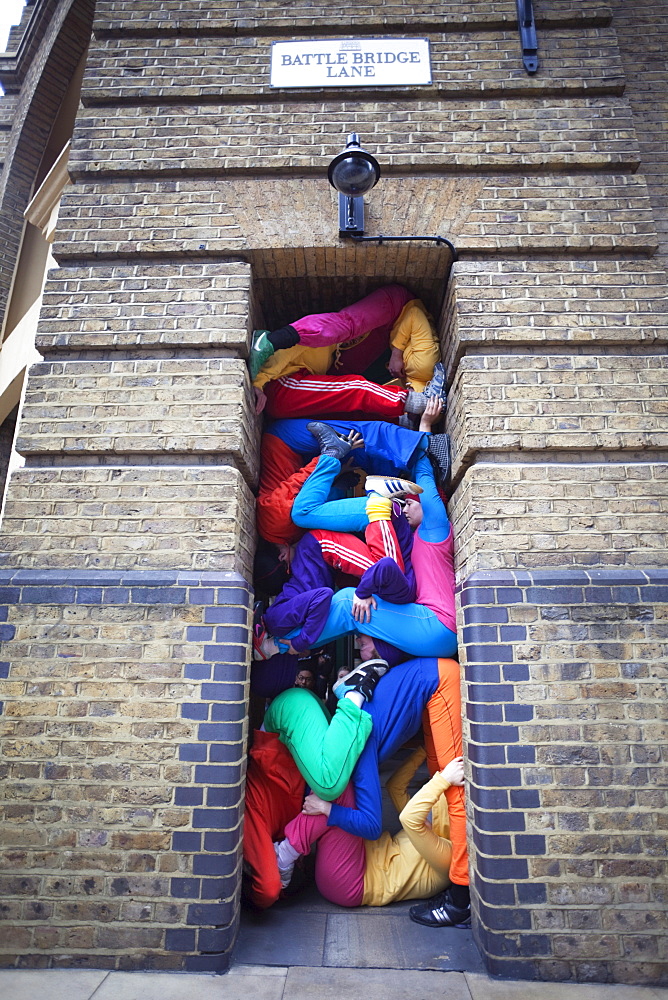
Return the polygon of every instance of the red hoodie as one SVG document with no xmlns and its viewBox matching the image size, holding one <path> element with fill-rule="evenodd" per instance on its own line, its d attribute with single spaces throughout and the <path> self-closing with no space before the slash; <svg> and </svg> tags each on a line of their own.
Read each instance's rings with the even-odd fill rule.
<svg viewBox="0 0 668 1000">
<path fill-rule="evenodd" d="M 277 734 L 255 730 L 247 770 L 243 848 L 244 861 L 251 878 L 250 898 L 259 908 L 267 908 L 275 903 L 282 892 L 273 842 L 284 838 L 284 826 L 301 812 L 306 785 L 287 748 L 280 742 Z"/>
</svg>

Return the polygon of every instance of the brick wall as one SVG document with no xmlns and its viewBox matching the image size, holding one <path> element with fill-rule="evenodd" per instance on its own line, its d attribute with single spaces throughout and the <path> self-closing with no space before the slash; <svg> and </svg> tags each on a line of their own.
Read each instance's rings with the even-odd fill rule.
<svg viewBox="0 0 668 1000">
<path fill-rule="evenodd" d="M 622 3 L 537 1 L 541 67 L 534 77 L 522 69 L 513 0 L 471 3 L 364 5 L 342 17 L 326 3 L 213 5 L 197 0 L 99 0 L 70 162 L 74 183 L 64 198 L 38 339 L 46 360 L 31 373 L 19 436 L 28 464 L 9 484 L 2 564 L 7 583 L 8 767 L 15 767 L 7 855 L 20 877 L 9 887 L 16 938 L 2 953 L 5 964 L 225 970 L 236 927 L 248 603 L 257 435 L 243 363 L 254 324 L 280 325 L 300 314 L 340 306 L 387 281 L 405 281 L 437 312 L 448 373 L 455 473 L 451 511 L 457 534 L 468 746 L 475 933 L 491 972 L 515 977 L 644 983 L 665 982 L 657 781 L 665 580 L 665 295 L 663 262 L 662 99 L 635 67 L 640 35 Z M 434 59 L 434 84 L 426 88 L 276 92 L 267 87 L 268 51 L 274 38 L 336 36 L 353 32 L 429 35 Z M 337 239 L 335 197 L 325 180 L 325 166 L 354 127 L 382 161 L 383 178 L 366 201 L 369 234 L 445 234 L 461 252 L 446 291 L 450 251 L 426 244 L 347 245 Z M 660 4 L 642 3 L 634 15 L 655 27 L 658 47 L 666 19 Z M 21 818 L 41 809 L 39 843 L 21 845 Z"/>
<path fill-rule="evenodd" d="M 33 187 L 54 120 L 71 78 L 88 42 L 93 14 L 93 3 L 89 0 L 42 0 L 34 14 L 26 19 L 32 29 L 26 33 L 27 23 L 22 22 L 23 33 L 16 57 L 0 59 L 0 74 L 5 92 L 9 94 L 12 111 L 12 128 L 8 136 L 5 151 L 7 166 L 0 175 L 0 307 L 4 312 L 22 238 L 24 222 L 23 213 L 33 193 Z"/>
<path fill-rule="evenodd" d="M 665 620 L 668 574 L 665 568 L 641 571 L 623 569 L 477 572 L 469 576 L 460 594 L 467 682 L 466 726 L 471 773 L 468 807 L 472 827 L 474 886 L 479 901 L 477 934 L 492 973 L 545 979 L 632 982 L 661 982 L 666 961 L 665 858 L 665 764 L 661 749 L 665 736 Z"/>
<path fill-rule="evenodd" d="M 642 158 L 643 170 L 648 182 L 654 215 L 660 236 L 660 263 L 666 264 L 668 221 L 666 207 L 666 170 L 667 156 L 665 134 L 668 76 L 663 56 L 668 32 L 668 19 L 664 5 L 656 0 L 641 0 L 631 8 L 619 0 L 614 0 L 611 4 L 626 81 L 626 94 L 633 112 L 636 131 Z"/>
<path fill-rule="evenodd" d="M 239 837 L 242 809 L 247 690 L 248 586 L 239 574 L 24 570 L 0 574 L 0 628 L 9 662 L 0 663 L 0 675 L 6 678 L 1 768 L 5 789 L 1 837 L 5 867 L 0 877 L 4 919 L 0 963 L 34 966 L 223 971 L 235 933 L 241 858 Z"/>
</svg>

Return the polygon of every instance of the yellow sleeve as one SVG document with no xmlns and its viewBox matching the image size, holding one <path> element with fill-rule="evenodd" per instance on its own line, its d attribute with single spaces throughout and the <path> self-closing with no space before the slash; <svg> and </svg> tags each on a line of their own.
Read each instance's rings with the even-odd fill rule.
<svg viewBox="0 0 668 1000">
<path fill-rule="evenodd" d="M 419 767 L 426 759 L 426 752 L 423 747 L 419 747 L 398 767 L 388 779 L 385 786 L 390 798 L 398 813 L 409 803 L 409 797 L 407 787 Z"/>
<path fill-rule="evenodd" d="M 414 327 L 420 324 L 419 316 L 420 314 L 426 319 L 424 308 L 419 300 L 411 300 L 405 305 L 390 331 L 389 342 L 391 347 L 404 351 L 409 344 Z"/>
<path fill-rule="evenodd" d="M 324 375 L 329 368 L 334 351 L 334 347 L 308 347 L 298 344 L 290 348 L 276 351 L 265 363 L 261 368 L 253 383 L 254 387 L 263 390 L 267 383 L 283 376 L 292 374 L 303 369 L 313 374 Z"/>
<path fill-rule="evenodd" d="M 439 347 L 428 314 L 419 299 L 407 304 L 395 324 L 390 335 L 390 344 L 403 352 L 407 382 L 416 391 L 421 391 L 432 376 L 434 366 L 440 359 Z"/>
<path fill-rule="evenodd" d="M 450 785 L 438 772 L 413 797 L 399 816 L 403 828 L 414 847 L 433 869 L 446 875 L 449 870 L 452 850 L 451 840 L 439 836 L 426 824 L 427 815 L 433 807 L 441 805 L 440 799 Z"/>
</svg>

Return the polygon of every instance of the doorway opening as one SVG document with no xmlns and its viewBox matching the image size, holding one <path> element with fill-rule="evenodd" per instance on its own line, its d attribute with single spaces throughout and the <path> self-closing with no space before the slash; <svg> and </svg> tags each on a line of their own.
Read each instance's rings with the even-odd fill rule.
<svg viewBox="0 0 668 1000">
<path fill-rule="evenodd" d="M 234 960 L 239 964 L 288 965 L 457 971 L 483 971 L 483 965 L 470 930 L 448 931 L 424 927 L 409 920 L 408 911 L 415 899 L 378 906 L 341 907 L 325 899 L 315 886 L 313 853 L 299 862 L 289 886 L 272 906 L 261 910 L 246 899 L 242 907 L 241 925 Z M 380 288 L 397 283 L 409 289 L 411 299 L 420 299 L 432 317 L 436 335 L 445 328 L 445 318 L 442 314 L 451 259 L 448 251 L 438 246 L 394 245 L 378 247 L 368 245 L 269 252 L 254 257 L 254 327 L 275 330 L 313 313 L 336 312 Z M 339 667 L 359 662 L 360 656 L 350 636 L 315 651 L 316 655 L 294 661 L 295 676 L 300 664 L 312 675 L 316 694 L 331 701 L 331 683 Z M 379 766 L 382 785 L 407 759 L 422 740 L 418 732 Z M 393 378 L 386 368 L 390 354 L 389 343 L 359 374 L 378 384 L 389 384 Z M 250 701 L 251 729 L 260 725 L 271 690 L 259 683 Z M 396 810 L 384 788 L 382 829 L 396 835 L 401 828 Z M 423 763 L 407 785 L 410 796 L 430 777 Z M 262 595 L 262 580 L 258 574 L 255 596 Z M 256 676 L 268 677 L 263 664 Z"/>
</svg>

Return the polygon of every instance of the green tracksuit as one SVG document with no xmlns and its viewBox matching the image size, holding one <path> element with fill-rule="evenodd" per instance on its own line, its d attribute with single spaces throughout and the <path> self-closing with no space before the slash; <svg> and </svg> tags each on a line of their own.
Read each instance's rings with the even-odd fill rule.
<svg viewBox="0 0 668 1000">
<path fill-rule="evenodd" d="M 335 714 L 331 719 L 323 703 L 309 690 L 291 687 L 273 700 L 265 716 L 264 725 L 265 731 L 278 733 L 280 739 L 288 748 L 300 772 L 311 789 L 323 799 L 331 802 L 340 796 L 351 778 L 352 772 L 371 732 L 372 726 L 371 716 L 359 708 L 348 698 L 340 699 Z"/>
</svg>

